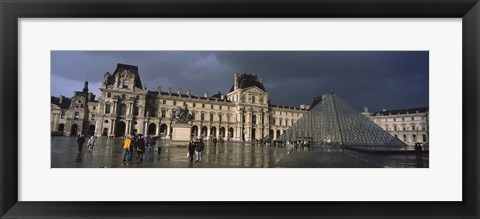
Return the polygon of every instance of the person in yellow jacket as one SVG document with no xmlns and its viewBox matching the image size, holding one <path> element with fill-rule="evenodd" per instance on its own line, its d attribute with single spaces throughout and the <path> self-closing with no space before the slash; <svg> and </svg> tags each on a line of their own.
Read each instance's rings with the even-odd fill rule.
<svg viewBox="0 0 480 219">
<path fill-rule="evenodd" d="M 131 137 L 129 136 L 127 136 L 124 141 L 123 148 L 123 161 L 127 161 L 126 160 L 127 155 L 130 161 L 131 160 L 130 149 L 132 141 Z"/>
</svg>

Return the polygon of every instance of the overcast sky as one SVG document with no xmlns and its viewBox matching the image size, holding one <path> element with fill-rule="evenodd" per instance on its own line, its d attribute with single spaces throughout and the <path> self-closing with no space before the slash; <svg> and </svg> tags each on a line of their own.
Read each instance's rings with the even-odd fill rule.
<svg viewBox="0 0 480 219">
<path fill-rule="evenodd" d="M 378 111 L 382 109 L 402 109 L 428 106 L 429 88 L 428 76 L 429 72 L 429 51 L 372 51 L 366 52 L 354 51 L 214 51 L 51 51 L 51 91 L 54 96 L 64 95 L 71 98 L 74 90 L 82 90 L 84 80 L 89 81 L 91 91 L 99 97 L 99 88 L 105 72 L 113 73 L 118 63 L 128 64 L 138 66 L 142 83 L 146 84 L 148 89 L 155 91 L 159 85 L 166 91 L 170 86 L 175 93 L 179 87 L 184 94 L 190 88 L 193 95 L 202 95 L 207 90 L 210 96 L 218 92 L 227 93 L 232 85 L 234 72 L 254 74 L 263 78 L 272 104 L 290 106 L 298 106 L 302 104 L 312 104 L 312 98 L 332 91 L 360 111 L 367 105 L 371 111 Z"/>
</svg>

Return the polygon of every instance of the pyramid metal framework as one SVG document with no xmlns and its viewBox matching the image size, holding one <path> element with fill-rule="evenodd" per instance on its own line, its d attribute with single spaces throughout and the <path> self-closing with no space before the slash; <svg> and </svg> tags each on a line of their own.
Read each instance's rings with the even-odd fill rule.
<svg viewBox="0 0 480 219">
<path fill-rule="evenodd" d="M 334 145 L 356 147 L 369 147 L 373 146 L 388 147 L 404 147 L 407 145 L 399 139 L 391 135 L 368 118 L 358 112 L 346 102 L 333 93 L 322 95 L 321 101 L 279 137 L 283 140 L 293 140 L 305 138 L 310 138 L 315 145 Z"/>
</svg>

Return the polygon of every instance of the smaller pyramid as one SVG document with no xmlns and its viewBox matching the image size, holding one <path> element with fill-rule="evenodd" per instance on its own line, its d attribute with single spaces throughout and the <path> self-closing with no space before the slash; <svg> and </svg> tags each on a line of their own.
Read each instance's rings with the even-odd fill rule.
<svg viewBox="0 0 480 219">
<path fill-rule="evenodd" d="M 312 140 L 313 144 L 318 145 L 334 145 L 352 147 L 404 147 L 407 145 L 399 139 L 391 135 L 368 118 L 356 111 L 353 107 L 333 93 L 322 95 L 321 99 L 317 98 L 315 106 L 279 137 L 283 140 L 294 140 L 304 138 L 308 138 Z"/>
</svg>

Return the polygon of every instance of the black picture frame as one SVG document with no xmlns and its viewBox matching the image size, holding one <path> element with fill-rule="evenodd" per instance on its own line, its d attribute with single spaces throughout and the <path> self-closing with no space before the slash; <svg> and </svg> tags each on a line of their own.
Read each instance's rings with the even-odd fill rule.
<svg viewBox="0 0 480 219">
<path fill-rule="evenodd" d="M 480 6 L 477 0 L 410 0 L 406 1 L 392 0 L 265 0 L 256 1 L 218 0 L 146 0 L 137 2 L 133 0 L 116 1 L 68 0 L 61 1 L 53 0 L 0 0 L 1 23 L 0 96 L 0 148 L 1 164 L 0 178 L 1 182 L 0 213 L 1 218 L 26 218 L 30 217 L 47 218 L 87 218 L 115 217 L 130 218 L 179 218 L 192 217 L 215 218 L 221 217 L 258 218 L 300 218 L 304 217 L 319 218 L 449 218 L 479 218 L 479 183 L 480 168 L 479 170 L 478 129 L 479 123 L 478 119 L 479 93 L 478 79 L 480 54 Z M 462 18 L 463 61 L 462 66 L 463 134 L 462 138 L 463 154 L 463 202 L 457 202 L 18 202 L 18 195 L 18 99 L 18 18 L 76 18 L 97 18 L 172 17 L 207 17 L 216 18 L 239 17 L 287 17 L 341 17 L 358 18 L 362 17 L 379 18 L 405 17 L 410 18 Z M 450 119 L 461 119 L 453 115 Z"/>
</svg>

